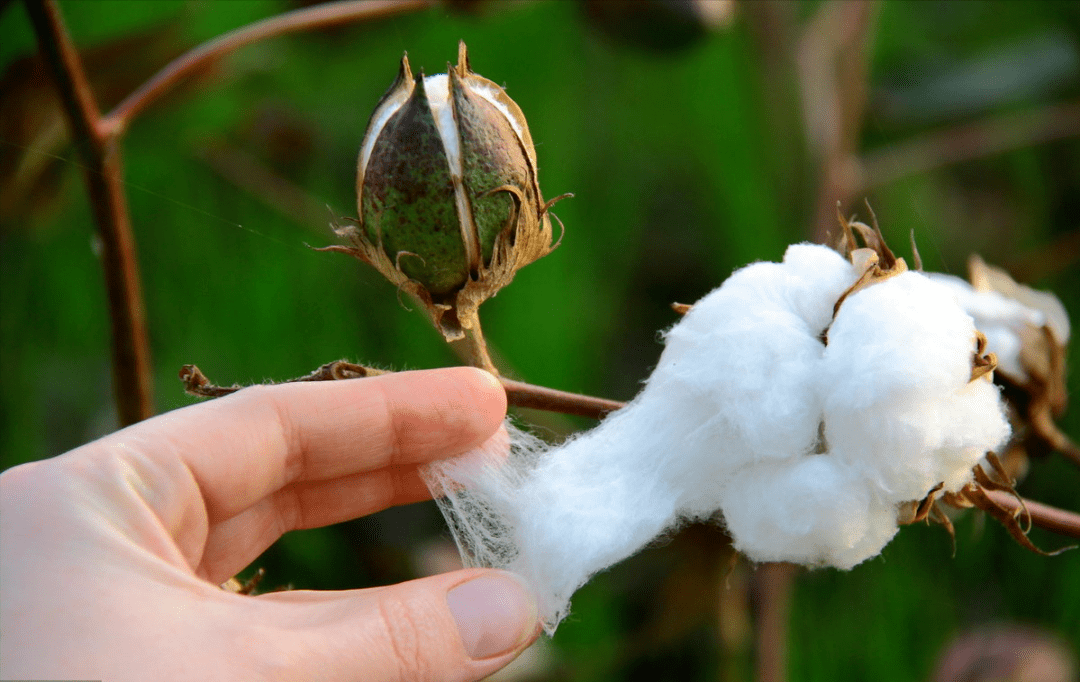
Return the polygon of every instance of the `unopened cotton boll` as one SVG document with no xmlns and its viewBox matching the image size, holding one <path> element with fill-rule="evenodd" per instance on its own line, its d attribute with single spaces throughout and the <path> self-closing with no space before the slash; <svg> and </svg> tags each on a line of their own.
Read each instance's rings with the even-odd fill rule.
<svg viewBox="0 0 1080 682">
<path fill-rule="evenodd" d="M 787 561 L 848 569 L 877 554 L 896 533 L 899 504 L 923 498 L 938 482 L 954 491 L 969 481 L 972 465 L 1009 435 L 996 388 L 987 380 L 970 381 L 977 334 L 971 318 L 942 287 L 919 273 L 902 273 L 853 291 L 836 306 L 862 272 L 830 248 L 803 244 L 789 247 L 782 263 L 759 263 L 744 267 L 700 301 L 665 336 L 665 350 L 639 396 L 593 429 L 554 447 L 508 426 L 513 442 L 509 456 L 481 450 L 428 466 L 424 474 L 448 519 L 467 564 L 505 568 L 523 576 L 537 592 L 545 628 L 551 632 L 568 611 L 570 596 L 593 574 L 625 558 L 684 521 L 722 517 L 736 547 L 754 561 Z"/>
</svg>

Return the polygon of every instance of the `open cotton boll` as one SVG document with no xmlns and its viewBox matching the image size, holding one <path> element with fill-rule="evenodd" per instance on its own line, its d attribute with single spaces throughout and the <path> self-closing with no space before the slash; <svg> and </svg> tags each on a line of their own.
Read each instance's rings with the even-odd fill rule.
<svg viewBox="0 0 1080 682">
<path fill-rule="evenodd" d="M 430 465 L 422 472 L 440 502 L 468 565 L 504 567 L 523 576 L 538 594 L 541 617 L 549 633 L 567 613 L 571 594 L 597 572 L 626 557 L 685 520 L 711 519 L 721 512 L 736 547 L 754 561 L 784 561 L 849 568 L 878 553 L 897 531 L 898 505 L 922 498 L 940 481 L 954 490 L 967 481 L 973 464 L 1008 435 L 997 392 L 987 380 L 970 381 L 976 334 L 972 320 L 941 287 L 916 272 L 892 276 L 850 293 L 833 316 L 836 304 L 863 272 L 825 246 L 790 246 L 782 263 L 758 263 L 743 268 L 702 299 L 665 336 L 665 349 L 639 397 L 592 429 L 552 448 L 512 428 L 511 455 L 480 451 Z"/>
<path fill-rule="evenodd" d="M 940 481 L 963 485 L 967 473 L 986 451 L 997 448 L 1009 432 L 996 390 L 986 381 L 971 383 L 971 362 L 976 336 L 974 323 L 941 286 L 920 273 L 907 272 L 860 291 L 845 300 L 830 330 L 821 379 L 825 396 L 824 424 L 831 453 L 864 473 L 896 502 L 920 498 Z"/>
<path fill-rule="evenodd" d="M 829 385 L 829 405 L 846 405 L 854 410 L 897 398 L 907 399 L 936 394 L 965 384 L 970 379 L 972 354 L 975 348 L 976 332 L 973 321 L 942 288 L 920 273 L 906 272 L 855 293 L 844 301 L 828 332 L 822 382 Z"/>
</svg>

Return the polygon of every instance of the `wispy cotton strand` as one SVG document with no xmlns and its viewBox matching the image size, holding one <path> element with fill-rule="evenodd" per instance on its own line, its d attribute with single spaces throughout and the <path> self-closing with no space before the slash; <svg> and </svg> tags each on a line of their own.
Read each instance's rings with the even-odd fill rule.
<svg viewBox="0 0 1080 682">
<path fill-rule="evenodd" d="M 593 574 L 635 553 L 658 535 L 688 520 L 722 518 L 737 548 L 754 561 L 787 561 L 846 569 L 878 554 L 896 532 L 899 505 L 922 498 L 941 482 L 945 491 L 957 491 L 971 480 L 971 468 L 1010 434 L 996 388 L 985 378 L 971 380 L 977 337 L 975 326 L 947 288 L 916 272 L 905 272 L 851 289 L 867 273 L 827 247 L 802 244 L 789 247 L 782 263 L 758 263 L 743 268 L 693 306 L 665 336 L 665 350 L 640 395 L 595 428 L 553 448 L 511 427 L 511 454 L 479 450 L 431 465 L 424 471 L 469 564 L 507 568 L 525 577 L 539 594 L 542 618 L 549 633 L 568 612 L 570 596 Z"/>
</svg>

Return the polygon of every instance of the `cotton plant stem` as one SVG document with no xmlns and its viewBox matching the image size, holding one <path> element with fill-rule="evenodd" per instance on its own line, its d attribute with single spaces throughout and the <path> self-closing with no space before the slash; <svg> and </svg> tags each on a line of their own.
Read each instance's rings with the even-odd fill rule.
<svg viewBox="0 0 1080 682">
<path fill-rule="evenodd" d="M 509 404 L 515 406 L 599 419 L 609 413 L 624 407 L 625 403 L 619 401 L 572 393 L 504 378 L 499 378 L 506 392 Z"/>
<path fill-rule="evenodd" d="M 480 323 L 478 314 L 472 319 L 469 327 L 463 327 L 464 336 L 462 339 L 450 342 L 450 346 L 466 364 L 486 370 L 497 376 L 501 375 L 490 356 Z"/>
<path fill-rule="evenodd" d="M 784 682 L 787 678 L 786 667 L 788 650 L 787 645 L 791 600 L 796 570 L 796 565 L 776 562 L 761 564 L 751 578 L 751 596 L 754 616 L 755 668 L 755 679 L 759 682 Z"/>
<path fill-rule="evenodd" d="M 435 6 L 436 0 L 345 0 L 340 2 L 327 2 L 273 16 L 224 34 L 193 49 L 170 63 L 117 105 L 104 119 L 104 127 L 114 135 L 120 135 L 136 116 L 178 84 L 216 60 L 249 44 L 290 33 L 392 16 Z"/>
<path fill-rule="evenodd" d="M 987 490 L 985 494 L 993 500 L 998 505 L 1011 511 L 1015 514 L 1023 514 L 1024 507 L 1030 515 L 1032 524 L 1039 527 L 1064 536 L 1080 539 L 1080 514 L 1050 506 L 1039 502 L 1025 499 L 1019 499 L 1009 493 L 1002 491 Z"/>
<path fill-rule="evenodd" d="M 78 54 L 71 40 L 55 0 L 26 0 L 26 6 L 42 52 L 51 69 L 62 104 L 85 167 L 85 177 L 98 234 L 111 326 L 113 383 L 120 425 L 126 426 L 151 416 L 153 412 L 151 364 L 144 309 L 135 248 L 126 198 L 122 184 L 122 163 L 116 139 L 106 134 L 98 108 Z"/>
</svg>

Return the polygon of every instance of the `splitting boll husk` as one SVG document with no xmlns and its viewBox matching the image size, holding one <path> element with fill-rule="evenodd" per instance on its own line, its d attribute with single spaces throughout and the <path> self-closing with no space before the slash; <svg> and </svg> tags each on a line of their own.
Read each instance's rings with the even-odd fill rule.
<svg viewBox="0 0 1080 682">
<path fill-rule="evenodd" d="M 501 87 L 471 70 L 464 42 L 459 44 L 458 64 L 435 76 L 413 75 L 407 56 L 402 58 L 398 76 L 371 116 L 359 154 L 357 178 L 358 221 L 335 231 L 353 244 L 326 249 L 345 252 L 376 267 L 388 280 L 420 301 L 446 340 L 456 341 L 479 329 L 477 307 L 511 281 L 516 271 L 555 249 L 549 205 L 541 198 L 534 145 L 523 113 Z"/>
<path fill-rule="evenodd" d="M 539 594 L 542 618 L 549 633 L 568 612 L 570 597 L 591 575 L 627 557 L 657 537 L 687 521 L 720 520 L 737 548 L 754 562 L 783 561 L 849 569 L 881 552 L 915 504 L 932 494 L 959 493 L 973 481 L 973 466 L 1008 439 L 1010 430 L 997 389 L 991 381 L 994 358 L 982 352 L 983 338 L 948 288 L 907 267 L 867 230 L 869 249 L 845 248 L 845 256 L 825 246 L 800 244 L 789 247 L 781 263 L 763 262 L 746 266 L 698 302 L 664 335 L 665 349 L 639 396 L 595 428 L 551 447 L 511 427 L 512 452 L 480 449 L 430 466 L 423 473 L 441 505 L 468 564 L 507 568 L 525 577 Z"/>
<path fill-rule="evenodd" d="M 1066 353 L 1071 333 L 1071 326 L 1067 312 L 1059 298 L 1051 292 L 1036 290 L 1017 282 L 1004 270 L 988 264 L 976 255 L 969 259 L 969 282 L 954 276 L 934 273 L 930 275 L 936 281 L 950 288 L 963 309 L 970 314 L 987 339 L 987 349 L 995 353 L 998 363 L 995 380 L 1004 387 L 1016 434 L 1001 458 L 1005 472 L 1011 477 L 1022 478 L 1029 467 L 1029 454 L 1044 455 L 1056 450 L 1080 466 L 1080 447 L 1056 426 L 1055 420 L 1064 414 L 1068 401 L 1066 386 Z"/>
</svg>

